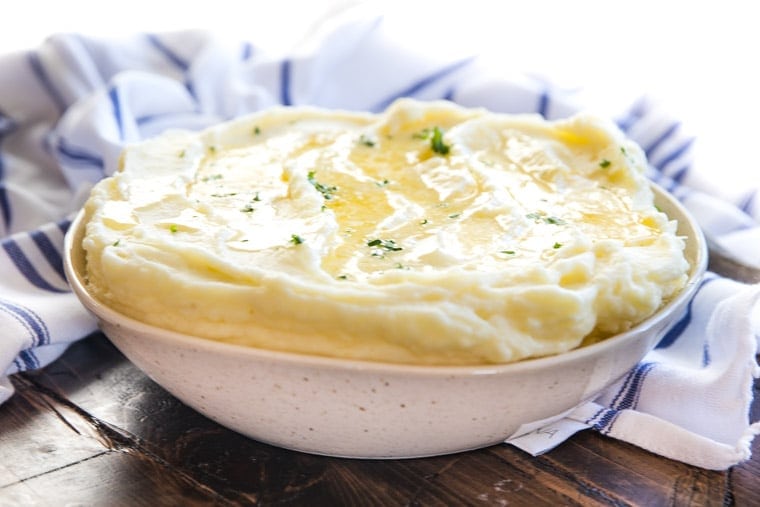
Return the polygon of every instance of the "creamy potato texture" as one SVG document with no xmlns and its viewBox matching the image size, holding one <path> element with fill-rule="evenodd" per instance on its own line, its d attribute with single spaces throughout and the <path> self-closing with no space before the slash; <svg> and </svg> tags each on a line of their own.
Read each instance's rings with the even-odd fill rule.
<svg viewBox="0 0 760 507">
<path fill-rule="evenodd" d="M 85 208 L 87 285 L 92 294 L 108 306 L 150 324 L 211 339 L 271 349 L 330 356 L 416 364 L 471 364 L 500 363 L 563 352 L 627 329 L 646 318 L 683 287 L 688 267 L 675 223 L 656 208 L 644 173 L 644 153 L 612 124 L 585 114 L 553 123 L 532 115 L 501 115 L 441 102 L 420 102 L 404 98 L 379 115 L 301 108 L 275 108 L 197 132 L 172 131 L 125 149 L 120 172 L 95 186 Z"/>
</svg>

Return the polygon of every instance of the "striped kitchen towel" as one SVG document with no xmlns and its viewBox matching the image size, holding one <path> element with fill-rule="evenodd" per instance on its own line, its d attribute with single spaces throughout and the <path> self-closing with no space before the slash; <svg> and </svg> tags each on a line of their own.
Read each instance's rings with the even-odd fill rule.
<svg viewBox="0 0 760 507">
<path fill-rule="evenodd" d="M 75 34 L 54 35 L 36 50 L 0 55 L 0 288 L 0 402 L 12 395 L 9 374 L 41 368 L 57 358 L 68 345 L 95 330 L 95 322 L 69 291 L 61 269 L 62 241 L 71 217 L 83 203 L 92 184 L 115 171 L 122 146 L 172 128 L 197 129 L 276 104 L 306 104 L 345 109 L 379 111 L 397 98 L 448 99 L 466 106 L 482 106 L 498 112 L 537 112 L 549 118 L 564 117 L 579 109 L 572 94 L 557 89 L 545 81 L 507 73 L 467 54 L 427 54 L 421 49 L 411 51 L 388 35 L 383 16 L 349 16 L 289 55 L 274 56 L 249 43 L 230 43 L 203 31 L 150 34 L 142 33 L 119 39 L 97 39 Z M 558 421 L 542 421 L 524 429 L 510 441 L 535 454 L 551 448 L 579 429 L 590 428 L 674 459 L 709 468 L 724 469 L 747 458 L 756 427 L 749 419 L 753 380 L 757 374 L 755 355 L 760 324 L 757 288 L 709 274 L 688 311 L 637 368 L 593 402 L 585 404 Z M 613 113 L 621 128 L 644 147 L 652 164 L 650 177 L 673 192 L 696 215 L 708 235 L 738 256 L 756 262 L 760 247 L 760 199 L 756 182 L 741 202 L 728 202 L 710 193 L 709 181 L 721 174 L 696 174 L 692 166 L 692 137 L 656 105 L 646 99 Z"/>
</svg>

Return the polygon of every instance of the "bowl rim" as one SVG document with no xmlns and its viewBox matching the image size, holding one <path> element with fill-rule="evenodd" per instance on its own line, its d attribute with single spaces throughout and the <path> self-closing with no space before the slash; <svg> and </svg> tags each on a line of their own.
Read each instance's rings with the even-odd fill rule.
<svg viewBox="0 0 760 507">
<path fill-rule="evenodd" d="M 84 224 L 84 209 L 77 212 L 64 238 L 64 272 L 72 290 L 80 301 L 98 320 L 119 325 L 149 335 L 160 335 L 162 339 L 177 343 L 181 342 L 211 352 L 232 353 L 258 359 L 293 364 L 297 363 L 302 366 L 392 374 L 438 377 L 443 376 L 469 376 L 492 375 L 531 370 L 551 368 L 560 364 L 581 360 L 591 355 L 601 354 L 623 342 L 631 340 L 655 327 L 673 311 L 693 298 L 707 270 L 708 254 L 704 234 L 694 218 L 678 200 L 666 190 L 655 183 L 649 182 L 657 199 L 664 199 L 677 216 L 668 215 L 671 220 L 678 220 L 680 226 L 688 231 L 687 241 L 694 241 L 695 262 L 691 265 L 687 281 L 683 289 L 653 314 L 630 329 L 600 341 L 557 354 L 519 360 L 515 362 L 471 365 L 421 365 L 334 357 L 253 347 L 194 336 L 145 323 L 112 309 L 89 294 L 74 264 L 74 253 L 82 251 L 81 244 L 75 249 L 75 240 L 82 237 Z"/>
</svg>

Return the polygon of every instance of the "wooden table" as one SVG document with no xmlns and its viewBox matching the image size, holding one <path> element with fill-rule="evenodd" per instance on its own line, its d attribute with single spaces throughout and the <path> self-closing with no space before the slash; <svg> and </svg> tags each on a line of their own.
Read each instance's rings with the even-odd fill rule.
<svg viewBox="0 0 760 507">
<path fill-rule="evenodd" d="M 422 459 L 377 461 L 319 457 L 281 449 L 253 441 L 224 428 L 189 409 L 141 373 L 99 333 L 73 345 L 65 355 L 42 371 L 13 376 L 17 393 L 0 408 L 0 506 L 29 505 L 139 506 L 186 505 L 563 505 L 731 505 L 748 506 L 760 504 L 760 438 L 753 443 L 754 458 L 726 472 L 708 471 L 665 459 L 591 431 L 581 432 L 544 456 L 533 457 L 507 444 L 453 455 Z M 711 268 L 737 274 L 736 269 L 712 262 Z M 752 418 L 760 419 L 760 397 L 756 396 Z"/>
</svg>

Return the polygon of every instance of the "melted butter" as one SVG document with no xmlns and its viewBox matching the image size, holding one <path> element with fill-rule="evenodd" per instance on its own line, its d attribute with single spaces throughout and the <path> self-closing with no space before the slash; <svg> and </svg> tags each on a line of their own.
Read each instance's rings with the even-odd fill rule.
<svg viewBox="0 0 760 507">
<path fill-rule="evenodd" d="M 188 199 L 209 204 L 235 232 L 229 234 L 228 247 L 248 252 L 287 247 L 294 237 L 319 233 L 319 222 L 333 220 L 336 237 L 330 238 L 319 267 L 335 279 L 366 280 L 392 269 L 419 270 L 456 266 L 477 270 L 503 269 L 505 263 L 551 262 L 559 249 L 577 233 L 640 245 L 654 240 L 661 231 L 655 219 L 633 212 L 629 198 L 608 186 L 610 176 L 599 168 L 580 176 L 574 167 L 580 161 L 588 166 L 600 163 L 595 157 L 605 139 L 598 131 L 513 125 L 478 125 L 477 113 L 448 115 L 431 110 L 419 115 L 401 113 L 381 124 L 343 124 L 340 128 L 309 118 L 308 128 L 300 128 L 297 121 L 268 126 L 268 135 L 241 147 L 210 146 L 188 190 Z M 429 134 L 435 127 L 450 135 L 442 138 L 451 151 L 445 154 L 435 153 Z M 310 201 L 300 202 L 292 183 L 321 192 Z M 489 127 L 497 134 L 468 145 L 468 127 L 480 133 Z"/>
</svg>

